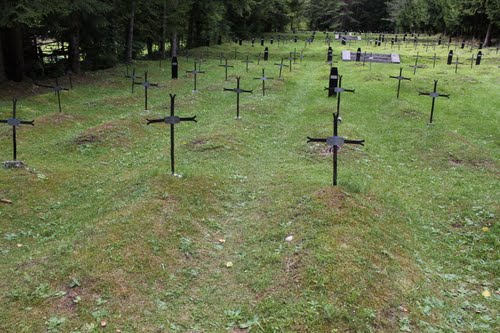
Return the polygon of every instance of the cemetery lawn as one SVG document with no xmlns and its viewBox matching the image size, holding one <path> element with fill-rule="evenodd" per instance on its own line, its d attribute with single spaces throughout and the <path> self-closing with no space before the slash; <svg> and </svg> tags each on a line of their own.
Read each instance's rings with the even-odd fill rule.
<svg viewBox="0 0 500 333">
<path fill-rule="evenodd" d="M 399 64 L 375 64 L 337 63 L 345 88 L 356 89 L 356 94 L 342 94 L 340 135 L 350 139 L 366 139 L 365 146 L 344 145 L 339 154 L 339 186 L 332 187 L 332 157 L 326 145 L 307 143 L 306 137 L 332 136 L 332 114 L 337 102 L 323 90 L 328 84 L 329 65 L 325 63 L 327 46 L 320 39 L 305 49 L 303 61 L 283 70 L 284 81 L 267 80 L 265 98 L 261 93 L 261 67 L 256 64 L 261 47 L 241 46 L 234 61 L 234 44 L 213 47 L 198 79 L 198 93 L 192 93 L 193 77 L 184 75 L 194 64 L 180 56 L 179 80 L 170 80 L 170 61 L 162 70 L 154 61 L 139 61 L 135 65 L 139 74 L 148 69 L 150 81 L 167 87 L 149 90 L 150 111 L 145 111 L 142 85 L 130 93 L 130 80 L 124 77 L 125 66 L 74 77 L 75 90 L 62 93 L 63 113 L 58 113 L 54 93 L 30 84 L 4 85 L 0 92 L 0 120 L 11 117 L 11 94 L 19 93 L 18 118 L 35 121 L 35 127 L 23 126 L 18 130 L 18 158 L 27 164 L 26 169 L 0 169 L 0 278 L 0 332 L 454 332 L 492 332 L 500 330 L 499 185 L 500 55 L 486 49 L 482 65 L 470 68 L 471 51 L 456 50 L 464 63 L 458 70 L 445 64 L 448 48 L 435 49 L 441 59 L 433 70 L 430 50 L 418 49 L 426 67 L 413 76 L 414 47 L 401 48 L 403 75 L 413 79 L 402 83 L 400 100 L 396 100 L 397 81 L 387 77 L 399 74 Z M 166 117 L 170 101 L 167 93 L 176 94 L 176 116 L 197 116 L 198 123 L 186 122 L 176 125 L 176 170 L 183 178 L 170 176 L 169 127 L 165 124 L 146 125 L 146 118 Z M 278 62 L 296 47 L 299 53 L 304 42 L 270 47 L 270 60 L 265 64 L 266 76 L 278 78 Z M 417 91 L 432 91 L 434 79 L 439 79 L 438 91 L 450 95 L 450 99 L 437 98 L 433 125 L 427 125 L 432 100 Z M 0 124 L 0 160 L 11 160 L 11 127 Z M 236 121 L 236 94 L 222 90 L 236 87 L 236 75 L 241 75 L 241 89 L 254 89 L 254 93 L 241 95 L 241 121 Z M 217 56 L 222 51 L 229 57 L 229 81 L 224 83 L 224 70 Z M 362 41 L 350 48 L 390 53 L 390 47 L 372 48 Z M 337 42 L 333 46 L 336 61 L 343 47 Z M 246 51 L 254 62 L 245 73 Z"/>
</svg>

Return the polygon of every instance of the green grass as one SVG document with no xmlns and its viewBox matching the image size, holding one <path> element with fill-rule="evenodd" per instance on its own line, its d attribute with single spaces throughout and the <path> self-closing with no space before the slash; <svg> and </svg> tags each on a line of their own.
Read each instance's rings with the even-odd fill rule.
<svg viewBox="0 0 500 333">
<path fill-rule="evenodd" d="M 27 164 L 27 169 L 0 169 L 0 199 L 10 199 L 12 204 L 0 203 L 0 331 L 5 332 L 262 332 L 492 332 L 499 329 L 499 227 L 495 220 L 499 213 L 499 55 L 488 49 L 480 67 L 461 66 L 457 75 L 452 66 L 443 65 L 448 48 L 435 49 L 442 59 L 434 70 L 430 59 L 423 61 L 428 66 L 412 75 L 414 47 L 400 48 L 405 75 L 413 79 L 402 83 L 400 100 L 395 100 L 397 81 L 387 77 L 399 74 L 399 65 L 378 64 L 337 63 L 345 88 L 356 88 L 356 94 L 343 94 L 341 136 L 367 140 L 364 147 L 343 146 L 339 158 L 339 187 L 331 187 L 331 156 L 325 146 L 306 143 L 306 136 L 325 137 L 332 134 L 331 121 L 336 101 L 325 96 L 329 70 L 326 60 L 326 45 L 318 39 L 304 50 L 304 61 L 283 72 L 285 81 L 268 81 L 266 97 L 261 96 L 260 66 L 253 62 L 247 74 L 243 60 L 248 52 L 254 62 L 261 46 L 227 44 L 209 49 L 214 56 L 203 63 L 198 83 L 199 93 L 192 94 L 192 78 L 183 75 L 193 64 L 180 57 L 180 79 L 171 81 L 169 68 L 160 69 L 158 62 L 138 61 L 135 65 L 139 73 L 148 70 L 150 79 L 167 87 L 149 90 L 150 111 L 144 111 L 142 86 L 132 96 L 128 79 L 123 78 L 124 66 L 75 77 L 75 90 L 62 94 L 63 114 L 58 113 L 54 94 L 30 85 L 7 86 L 1 92 L 0 119 L 10 117 L 12 90 L 21 94 L 17 114 L 24 119 L 35 119 L 36 127 L 20 127 L 18 157 Z M 169 128 L 161 124 L 146 125 L 146 118 L 162 117 L 168 113 L 169 93 L 177 94 L 176 115 L 197 117 L 200 122 L 176 125 L 176 170 L 183 178 L 169 176 Z M 296 48 L 299 53 L 304 43 L 281 45 L 270 45 L 270 61 L 264 64 L 267 77 L 278 77 L 278 67 L 271 65 Z M 452 94 L 450 99 L 437 99 L 433 126 L 427 125 L 431 100 L 417 95 L 419 90 L 431 91 L 434 79 L 439 79 L 439 92 Z M 0 160 L 11 159 L 11 128 L 0 125 Z M 241 88 L 255 91 L 241 96 L 241 121 L 236 121 L 236 94 L 221 90 L 235 87 L 237 74 L 242 77 Z M 215 55 L 222 52 L 233 58 L 236 47 L 238 60 L 230 60 L 229 81 L 224 83 L 224 71 Z M 363 41 L 350 47 L 389 54 L 390 48 L 372 48 Z M 419 49 L 421 56 L 431 57 L 435 51 Z M 334 54 L 340 54 L 341 45 L 334 43 Z"/>
</svg>

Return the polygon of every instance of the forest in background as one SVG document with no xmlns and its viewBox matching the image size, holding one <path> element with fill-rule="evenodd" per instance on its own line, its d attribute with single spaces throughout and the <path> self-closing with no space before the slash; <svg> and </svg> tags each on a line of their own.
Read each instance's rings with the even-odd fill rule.
<svg viewBox="0 0 500 333">
<path fill-rule="evenodd" d="M 191 48 L 229 40 L 236 37 L 247 38 L 268 32 L 281 32 L 301 30 L 379 32 L 416 32 L 434 34 L 438 33 L 464 38 L 484 40 L 484 45 L 489 46 L 500 28 L 500 0 L 258 0 L 151 0 L 147 1 L 131 0 L 0 0 L 0 82 L 6 80 L 21 81 L 27 76 L 34 78 L 44 76 L 49 70 L 45 57 L 65 59 L 57 65 L 76 74 L 83 70 L 93 70 L 112 67 L 120 62 L 129 62 L 136 57 L 145 55 L 150 58 L 164 58 L 177 54 L 179 48 Z M 62 46 L 49 54 L 44 53 L 44 42 L 58 42 Z"/>
</svg>

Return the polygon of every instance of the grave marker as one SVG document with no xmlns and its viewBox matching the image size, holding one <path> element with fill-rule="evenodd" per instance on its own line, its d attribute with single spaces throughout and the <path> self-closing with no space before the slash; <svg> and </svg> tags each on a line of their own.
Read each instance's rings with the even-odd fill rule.
<svg viewBox="0 0 500 333">
<path fill-rule="evenodd" d="M 423 95 L 432 97 L 432 102 L 430 118 L 430 124 L 432 124 L 433 120 L 433 116 L 435 105 L 435 99 L 439 97 L 442 97 L 449 98 L 450 95 L 448 94 L 441 94 L 437 92 L 437 86 L 438 80 L 434 80 L 434 89 L 432 93 L 429 93 L 419 92 L 419 96 Z"/>
<path fill-rule="evenodd" d="M 240 77 L 237 77 L 237 87 L 232 89 L 226 88 L 223 89 L 223 91 L 228 91 L 235 92 L 237 95 L 237 114 L 236 119 L 241 119 L 239 115 L 240 111 L 240 94 L 243 93 L 249 93 L 253 94 L 253 90 L 244 90 L 240 88 Z"/>
<path fill-rule="evenodd" d="M 171 62 L 171 78 L 173 79 L 177 79 L 178 77 L 178 61 L 176 56 L 173 56 Z"/>
<path fill-rule="evenodd" d="M 269 52 L 268 47 L 265 47 L 264 54 L 264 61 L 268 61 L 269 56 Z"/>
<path fill-rule="evenodd" d="M 228 68 L 232 68 L 235 66 L 229 65 L 228 66 L 228 61 L 226 57 L 225 62 L 225 64 L 223 65 L 219 65 L 220 67 L 224 67 L 225 69 L 225 81 L 229 80 L 227 78 Z"/>
<path fill-rule="evenodd" d="M 282 58 L 281 61 L 281 63 L 276 63 L 273 65 L 279 66 L 279 75 L 278 80 L 283 80 L 282 75 L 282 68 L 284 67 L 288 67 L 288 65 L 284 65 L 283 62 L 284 62 L 284 58 Z"/>
<path fill-rule="evenodd" d="M 410 81 L 411 79 L 412 78 L 407 78 L 402 76 L 402 73 L 403 69 L 401 66 L 399 76 L 390 76 L 390 78 L 397 79 L 398 81 L 397 98 L 398 99 L 399 99 L 400 91 L 401 82 L 402 80 L 406 80 Z"/>
<path fill-rule="evenodd" d="M 450 50 L 448 56 L 447 61 L 447 65 L 451 65 L 452 64 L 453 56 L 454 52 L 453 54 L 453 50 Z"/>
<path fill-rule="evenodd" d="M 438 60 L 441 58 L 437 57 L 436 53 L 434 53 L 434 56 L 429 59 L 432 59 L 433 61 L 433 68 L 435 68 L 436 62 L 436 60 Z"/>
<path fill-rule="evenodd" d="M 424 66 L 418 65 L 419 55 L 418 51 L 416 56 L 413 56 L 416 58 L 415 63 L 415 65 L 411 66 L 414 70 L 413 74 L 416 75 L 416 72 L 417 68 L 424 68 Z"/>
<path fill-rule="evenodd" d="M 52 89 L 57 96 L 59 112 L 62 112 L 61 101 L 60 96 L 60 92 L 64 90 L 65 91 L 69 91 L 69 89 L 65 88 L 60 85 L 59 84 L 58 78 L 56 77 L 55 81 L 55 85 L 53 86 L 42 84 L 35 82 L 33 83 L 38 86 Z"/>
<path fill-rule="evenodd" d="M 482 59 L 483 53 L 482 55 L 482 51 L 479 51 L 476 58 L 476 65 L 480 65 Z"/>
<path fill-rule="evenodd" d="M 454 62 L 452 63 L 455 64 L 455 73 L 457 73 L 458 69 L 458 65 L 461 64 L 459 65 L 464 64 L 459 62 L 459 57 L 456 58 L 458 59 Z"/>
<path fill-rule="evenodd" d="M 34 126 L 34 120 L 32 121 L 26 121 L 16 118 L 16 110 L 17 100 L 15 97 L 13 100 L 13 107 L 12 118 L 9 118 L 4 120 L 0 120 L 0 123 L 5 123 L 12 127 L 13 150 L 13 162 L 17 161 L 17 142 L 16 127 L 17 127 L 23 124 L 27 125 L 31 125 Z"/>
<path fill-rule="evenodd" d="M 184 121 L 188 121 L 197 122 L 196 116 L 192 117 L 181 117 L 175 116 L 175 99 L 176 95 L 170 94 L 171 103 L 170 112 L 170 116 L 160 119 L 147 119 L 147 125 L 154 123 L 165 123 L 170 125 L 170 141 L 171 155 L 170 153 L 171 161 L 171 174 L 176 176 L 175 171 L 175 130 L 174 126 Z"/>
<path fill-rule="evenodd" d="M 262 91 L 264 97 L 265 95 L 265 83 L 267 80 L 271 80 L 274 78 L 269 78 L 265 76 L 265 70 L 263 67 L 262 72 L 262 76 L 258 78 L 254 78 L 254 79 L 263 81 L 262 82 Z"/>
<path fill-rule="evenodd" d="M 202 74 L 206 72 L 202 71 L 201 71 L 197 69 L 197 63 L 195 60 L 194 65 L 194 69 L 191 71 L 186 71 L 186 73 L 188 73 L 193 74 L 194 78 L 194 88 L 192 92 L 197 92 L 197 74 Z"/>
<path fill-rule="evenodd" d="M 250 63 L 253 63 L 253 61 L 251 61 L 250 62 L 249 57 L 247 53 L 246 60 L 241 61 L 245 63 L 246 63 L 246 72 L 248 72 L 248 66 L 249 68 L 248 64 Z M 226 80 L 227 82 L 227 79 Z"/>
<path fill-rule="evenodd" d="M 335 90 L 338 86 L 339 75 L 338 74 L 338 69 L 337 67 L 333 67 L 330 69 L 329 82 L 329 86 L 324 88 L 326 89 L 324 90 L 328 90 L 328 97 L 334 97 L 338 94 L 337 93 Z"/>
<path fill-rule="evenodd" d="M 149 110 L 148 109 L 148 88 L 152 86 L 155 87 L 159 87 L 159 84 L 151 83 L 149 82 L 147 78 L 148 74 L 147 70 L 144 74 L 144 82 L 134 82 L 134 84 L 141 85 L 144 87 L 145 97 L 145 111 Z"/>
</svg>

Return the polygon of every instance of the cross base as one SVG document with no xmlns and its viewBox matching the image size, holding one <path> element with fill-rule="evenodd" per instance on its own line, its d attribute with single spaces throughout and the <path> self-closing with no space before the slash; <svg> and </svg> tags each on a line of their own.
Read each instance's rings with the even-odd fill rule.
<svg viewBox="0 0 500 333">
<path fill-rule="evenodd" d="M 198 93 L 198 90 L 192 90 L 192 93 Z"/>
<path fill-rule="evenodd" d="M 8 169 L 12 169 L 23 168 L 26 166 L 24 162 L 23 161 L 19 161 L 16 160 L 12 161 L 6 161 L 2 163 L 4 167 L 4 168 Z"/>
<path fill-rule="evenodd" d="M 174 177 L 180 178 L 184 177 L 180 174 L 174 173 L 170 174 Z"/>
<path fill-rule="evenodd" d="M 234 118 L 237 120 L 241 120 L 243 118 L 238 116 Z"/>
</svg>

